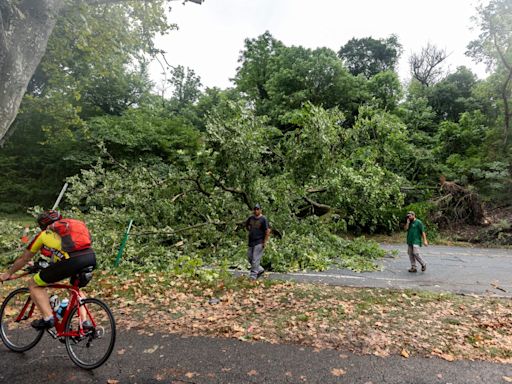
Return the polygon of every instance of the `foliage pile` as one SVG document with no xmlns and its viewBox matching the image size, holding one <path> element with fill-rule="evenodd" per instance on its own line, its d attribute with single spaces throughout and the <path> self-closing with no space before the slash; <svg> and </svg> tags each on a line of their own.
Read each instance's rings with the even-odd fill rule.
<svg viewBox="0 0 512 384">
<path fill-rule="evenodd" d="M 195 265 L 227 263 L 231 266 L 240 267 L 245 265 L 246 241 L 244 222 L 253 203 L 259 201 L 269 211 L 268 216 L 275 235 L 266 253 L 265 263 L 273 269 L 280 271 L 310 268 L 322 270 L 338 260 L 355 269 L 370 268 L 372 259 L 383 255 L 376 244 L 362 239 L 353 243 L 339 237 L 348 226 L 358 222 L 367 226 L 392 225 L 394 204 L 400 204 L 399 180 L 376 165 L 366 164 L 360 169 L 354 167 L 342 156 L 344 143 L 334 129 L 341 114 L 310 106 L 300 112 L 301 135 L 283 135 L 278 131 L 269 129 L 264 123 L 236 105 L 232 105 L 234 118 L 218 120 L 214 116 L 208 124 L 205 139 L 194 158 L 182 159 L 186 166 L 153 161 L 142 164 L 125 163 L 106 169 L 100 162 L 92 169 L 70 179 L 71 187 L 66 200 L 73 205 L 87 211 L 87 220 L 96 236 L 101 236 L 99 247 L 100 252 L 112 255 L 112 238 L 103 235 L 115 232 L 119 235 L 129 219 L 134 218 L 135 227 L 130 244 L 126 251 L 127 260 L 135 266 L 160 268 L 180 262 L 185 270 L 190 262 Z M 317 142 L 318 134 L 328 142 L 324 147 Z M 324 210 L 321 215 L 314 212 L 319 206 Z M 300 148 L 295 144 L 299 139 L 303 142 Z"/>
<path fill-rule="evenodd" d="M 18 222 L 10 220 L 4 219 L 0 219 L 0 265 L 5 265 L 13 261 L 16 256 L 18 256 L 18 251 L 20 251 L 22 243 L 20 242 L 20 238 L 22 237 L 24 229 L 23 225 Z"/>
</svg>

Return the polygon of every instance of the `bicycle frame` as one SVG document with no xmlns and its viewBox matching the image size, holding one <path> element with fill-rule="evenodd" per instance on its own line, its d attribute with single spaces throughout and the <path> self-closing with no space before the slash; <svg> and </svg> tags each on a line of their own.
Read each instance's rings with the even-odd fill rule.
<svg viewBox="0 0 512 384">
<path fill-rule="evenodd" d="M 54 338 L 69 337 L 77 337 L 85 335 L 80 314 L 81 302 L 81 293 L 78 286 L 78 282 L 77 280 L 73 286 L 66 284 L 50 284 L 46 286 L 49 288 L 60 289 L 64 289 L 71 293 L 71 298 L 64 312 L 62 319 L 58 319 L 54 309 L 55 331 L 49 330 L 48 331 Z M 79 318 L 79 330 L 75 330 L 70 332 L 65 332 L 65 325 L 71 312 L 73 307 L 77 307 L 76 317 L 77 315 Z M 96 324 L 87 307 L 84 307 L 89 319 L 95 328 Z"/>
<path fill-rule="evenodd" d="M 97 368 L 106 362 L 113 351 L 116 337 L 115 319 L 109 307 L 99 299 L 84 297 L 80 290 L 80 271 L 76 279 L 72 278 L 73 284 L 51 283 L 44 287 L 56 290 L 64 290 L 68 293 L 69 301 L 68 306 L 63 310 L 61 320 L 57 316 L 58 308 L 52 308 L 52 314 L 54 318 L 54 327 L 45 330 L 52 338 L 64 343 L 70 359 L 79 367 L 88 370 Z M 10 293 L 0 306 L 0 338 L 7 348 L 15 352 L 24 352 L 34 347 L 42 338 L 44 330 L 40 328 L 36 333 L 25 320 L 30 320 L 36 313 L 36 305 L 29 294 L 29 289 L 25 287 L 16 289 Z M 13 280 L 33 272 L 10 276 L 9 280 Z M 29 332 L 28 338 L 18 338 L 19 332 Z M 97 353 L 91 355 L 88 348 L 93 348 Z M 14 327 L 4 327 L 4 319 L 6 324 L 12 324 Z M 15 323 L 21 323 L 19 327 Z"/>
<path fill-rule="evenodd" d="M 53 310 L 55 330 L 49 329 L 48 332 L 53 338 L 70 337 L 80 337 L 85 335 L 80 315 L 81 299 L 81 293 L 78 286 L 78 281 L 76 281 L 74 285 L 64 284 L 49 284 L 44 288 L 64 289 L 70 292 L 71 298 L 69 303 L 61 319 L 59 320 L 56 315 L 55 310 Z M 79 318 L 80 329 L 69 332 L 65 332 L 65 325 L 73 307 L 78 307 L 76 314 Z M 17 322 L 21 321 L 24 317 L 31 317 L 35 308 L 35 304 L 30 297 L 23 307 L 16 319 Z M 91 322 L 93 327 L 97 326 L 87 307 L 84 307 L 88 317 Z M 27 308 L 30 312 L 26 315 Z"/>
</svg>

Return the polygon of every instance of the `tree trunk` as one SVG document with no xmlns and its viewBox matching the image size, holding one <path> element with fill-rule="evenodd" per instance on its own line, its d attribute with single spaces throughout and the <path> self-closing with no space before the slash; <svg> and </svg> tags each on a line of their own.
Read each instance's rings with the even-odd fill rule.
<svg viewBox="0 0 512 384">
<path fill-rule="evenodd" d="M 10 127 L 16 116 L 20 104 L 28 83 L 45 53 L 48 39 L 54 28 L 58 14 L 64 5 L 64 0 L 0 0 L 0 146 L 2 146 L 7 137 Z"/>
<path fill-rule="evenodd" d="M 508 137 L 510 130 L 510 124 L 511 126 L 510 120 L 511 116 L 509 95 L 510 93 L 510 84 L 512 80 L 512 69 L 508 67 L 509 71 L 507 79 L 504 84 L 502 90 L 502 97 L 504 105 L 504 150 L 508 149 L 507 148 L 508 142 Z"/>
</svg>

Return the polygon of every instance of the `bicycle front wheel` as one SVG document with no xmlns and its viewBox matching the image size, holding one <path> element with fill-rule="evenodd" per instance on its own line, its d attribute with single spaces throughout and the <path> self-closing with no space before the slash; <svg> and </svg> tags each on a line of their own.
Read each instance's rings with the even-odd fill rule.
<svg viewBox="0 0 512 384">
<path fill-rule="evenodd" d="M 65 337 L 65 343 L 68 354 L 73 362 L 80 367 L 86 369 L 93 369 L 102 365 L 109 357 L 114 347 L 116 335 L 115 321 L 112 313 L 107 305 L 100 300 L 92 298 L 83 299 L 81 307 L 85 309 L 86 317 L 81 319 L 77 306 L 72 309 L 66 322 L 65 333 L 74 335 Z M 80 324 L 85 322 L 88 325 L 81 330 Z"/>
<path fill-rule="evenodd" d="M 44 330 L 37 330 L 31 327 L 31 322 L 41 316 L 30 296 L 28 288 L 19 288 L 9 294 L 0 307 L 0 337 L 7 348 L 16 352 L 24 352 L 34 347 L 39 342 L 43 335 Z"/>
</svg>

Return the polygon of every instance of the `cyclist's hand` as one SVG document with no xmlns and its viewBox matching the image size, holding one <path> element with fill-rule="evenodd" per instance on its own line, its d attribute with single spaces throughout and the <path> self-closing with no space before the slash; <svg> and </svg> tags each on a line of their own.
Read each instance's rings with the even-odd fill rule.
<svg viewBox="0 0 512 384">
<path fill-rule="evenodd" d="M 9 280 L 11 276 L 8 272 L 0 274 L 0 282 L 4 283 L 2 282 Z"/>
</svg>

